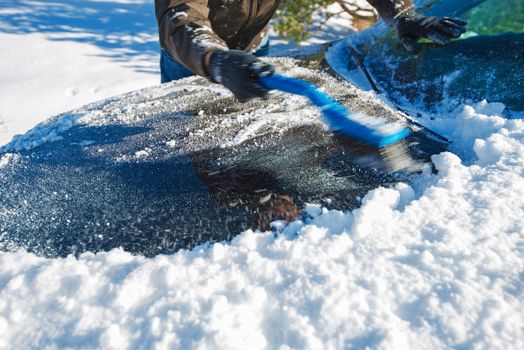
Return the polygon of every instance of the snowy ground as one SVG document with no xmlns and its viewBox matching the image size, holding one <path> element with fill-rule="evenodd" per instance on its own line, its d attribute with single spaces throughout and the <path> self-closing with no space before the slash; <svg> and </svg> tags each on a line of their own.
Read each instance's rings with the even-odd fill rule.
<svg viewBox="0 0 524 350">
<path fill-rule="evenodd" d="M 24 252 L 0 254 L 0 349 L 112 348 L 203 349 L 444 349 L 450 348 L 524 349 L 524 121 L 500 118 L 503 105 L 480 102 L 474 105 L 462 107 L 451 114 L 435 117 L 430 126 L 453 141 L 452 152 L 433 157 L 439 174 L 422 173 L 412 183 L 377 189 L 365 196 L 361 209 L 346 213 L 309 206 L 310 219 L 279 227 L 279 234 L 245 231 L 232 242 L 150 259 L 133 256 L 121 251 L 63 259 L 44 259 Z M 54 108 L 59 98 L 51 94 L 49 84 L 69 70 L 66 64 L 57 69 L 49 57 L 62 51 L 71 55 L 71 62 L 77 62 L 74 55 L 84 50 L 89 68 L 100 67 L 100 79 L 107 78 L 107 71 L 126 81 L 141 75 L 145 85 L 156 83 L 156 75 L 136 66 L 129 67 L 109 54 L 112 49 L 88 39 L 56 42 L 43 34 L 18 32 L 6 34 L 4 14 L 24 6 L 51 6 L 49 1 L 0 1 L 1 30 L 2 66 L 0 93 L 2 108 L 13 98 L 28 104 L 43 95 L 41 108 L 29 110 L 24 118 L 32 118 L 34 111 Z M 25 70 L 14 63 L 30 61 L 31 48 L 23 45 L 19 53 L 7 51 L 19 40 L 35 45 L 79 45 L 76 50 L 55 47 L 41 51 L 42 59 L 56 71 L 49 72 L 30 66 L 27 81 L 36 84 L 18 82 Z M 71 74 L 76 80 L 57 79 L 59 96 L 69 87 L 78 89 L 78 100 L 62 106 L 68 108 L 92 98 L 81 83 L 90 77 L 91 71 L 80 74 L 77 68 Z M 9 133 L 16 128 L 23 131 L 42 116 L 22 125 L 10 108 L 1 111 Z M 96 10 L 98 6 L 144 4 L 151 1 L 82 1 Z M 0 159 L 0 171 L 14 159 L 17 155 L 2 155 Z M 76 1 L 52 1 L 67 8 Z M 107 84 L 93 79 L 85 88 Z M 117 93 L 135 87 L 123 84 L 122 90 L 107 93 Z M 39 32 L 50 26 L 44 22 Z"/>
<path fill-rule="evenodd" d="M 15 134 L 25 132 L 37 123 L 55 114 L 107 97 L 158 83 L 156 23 L 152 8 L 152 1 L 141 0 L 127 1 L 28 1 L 0 0 L 0 7 L 0 81 L 0 144 L 5 144 Z"/>
<path fill-rule="evenodd" d="M 443 153 L 433 158 L 439 174 L 424 173 L 409 184 L 400 184 L 393 188 L 377 188 L 364 198 L 360 209 L 345 213 L 308 205 L 309 219 L 279 227 L 279 234 L 245 231 L 229 244 L 219 244 L 151 259 L 134 256 L 118 250 L 107 253 L 82 255 L 79 259 L 44 259 L 24 252 L 0 254 L 0 348 L 69 348 L 248 349 L 437 349 L 460 348 L 519 349 L 524 346 L 524 204 L 524 121 L 509 121 L 499 116 L 502 106 L 482 102 L 433 121 L 436 128 L 455 142 L 454 153 Z M 7 165 L 17 156 L 4 156 L 0 164 Z"/>
</svg>

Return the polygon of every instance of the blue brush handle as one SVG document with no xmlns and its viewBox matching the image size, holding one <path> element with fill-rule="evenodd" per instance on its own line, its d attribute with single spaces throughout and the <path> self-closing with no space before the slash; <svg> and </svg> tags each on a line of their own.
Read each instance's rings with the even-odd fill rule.
<svg viewBox="0 0 524 350">
<path fill-rule="evenodd" d="M 261 83 L 267 88 L 271 90 L 277 90 L 306 97 L 316 106 L 320 108 L 323 115 L 331 128 L 355 139 L 379 148 L 385 147 L 401 140 L 408 136 L 410 132 L 405 128 L 399 128 L 389 133 L 385 134 L 372 126 L 362 124 L 360 120 L 352 119 L 351 114 L 348 110 L 329 95 L 319 90 L 315 85 L 298 79 L 286 77 L 278 74 L 274 74 L 266 77 L 260 77 Z"/>
</svg>

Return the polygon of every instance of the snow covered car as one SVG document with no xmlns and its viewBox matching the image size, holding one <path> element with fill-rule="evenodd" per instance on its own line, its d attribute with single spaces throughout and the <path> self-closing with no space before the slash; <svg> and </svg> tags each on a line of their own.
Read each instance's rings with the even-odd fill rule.
<svg viewBox="0 0 524 350">
<path fill-rule="evenodd" d="M 214 241 L 228 240 L 247 228 L 268 228 L 272 221 L 296 218 L 306 203 L 320 203 L 327 207 L 347 210 L 360 206 L 360 198 L 373 188 L 406 179 L 406 173 L 389 174 L 387 156 L 343 136 L 331 133 L 317 110 L 300 97 L 278 94 L 269 99 L 239 105 L 223 87 L 193 78 L 116 97 L 51 119 L 0 148 L 0 250 L 13 250 L 21 248 L 46 256 L 61 256 L 89 251 L 104 251 L 119 247 L 131 252 L 151 256 Z M 422 41 L 418 55 L 408 54 L 397 42 L 394 31 L 381 23 L 329 48 L 327 62 L 344 78 L 350 77 L 360 88 L 315 70 L 303 68 L 307 59 L 271 59 L 281 73 L 315 83 L 353 110 L 377 117 L 406 122 L 412 133 L 406 142 L 410 158 L 427 163 L 431 155 L 447 149 L 446 140 L 411 120 L 407 115 L 389 106 L 368 90 L 386 94 L 389 101 L 411 114 L 438 112 L 470 99 L 476 101 L 489 97 L 506 105 L 509 114 L 517 114 L 524 109 L 523 31 L 524 1 L 467 0 L 418 1 L 418 8 L 426 14 L 459 16 L 469 21 L 467 35 L 445 47 Z"/>
<path fill-rule="evenodd" d="M 429 41 L 421 41 L 417 55 L 410 54 L 399 44 L 394 30 L 387 27 L 382 23 L 334 45 L 327 56 L 331 65 L 343 75 L 364 89 L 386 94 L 390 101 L 412 114 L 446 112 L 463 103 L 487 99 L 505 104 L 508 116 L 520 114 L 524 109 L 524 0 L 466 0 L 462 1 L 448 0 L 417 1 L 418 11 L 428 15 L 458 17 L 467 21 L 467 32 L 459 39 L 446 46 L 440 46 Z"/>
<path fill-rule="evenodd" d="M 318 110 L 301 97 L 276 93 L 268 100 L 256 100 L 246 104 L 237 103 L 230 93 L 220 85 L 210 84 L 198 76 L 139 91 L 93 104 L 81 109 L 52 118 L 0 149 L 0 249 L 25 249 L 47 256 L 60 256 L 87 251 L 103 251 L 118 247 L 148 256 L 170 252 L 208 242 L 226 240 L 249 228 L 268 228 L 271 221 L 289 219 L 298 216 L 305 203 L 321 203 L 331 208 L 350 209 L 360 205 L 359 199 L 371 189 L 398 181 L 409 175 L 385 171 L 388 155 L 329 131 Z M 272 60 L 281 73 L 307 80 L 320 86 L 351 109 L 379 117 L 407 122 L 412 134 L 406 141 L 411 158 L 423 162 L 446 148 L 445 141 L 414 123 L 410 123 L 406 116 L 382 103 L 374 94 L 363 92 L 346 82 L 317 71 L 299 67 L 304 61 L 286 58 Z"/>
</svg>

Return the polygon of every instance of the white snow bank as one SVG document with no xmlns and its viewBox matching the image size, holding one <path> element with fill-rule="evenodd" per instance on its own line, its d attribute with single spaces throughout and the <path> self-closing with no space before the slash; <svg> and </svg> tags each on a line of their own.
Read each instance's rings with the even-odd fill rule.
<svg viewBox="0 0 524 350">
<path fill-rule="evenodd" d="M 84 254 L 78 259 L 43 259 L 27 253 L 0 253 L 0 348 L 61 348 L 254 349 L 430 349 L 465 348 L 524 349 L 524 121 L 499 118 L 500 105 L 482 103 L 475 106 L 466 106 L 458 115 L 440 119 L 441 131 L 453 140 L 457 150 L 471 155 L 467 165 L 451 152 L 433 157 L 439 174 L 426 173 L 416 177 L 411 185 L 401 184 L 393 188 L 378 188 L 362 199 L 362 207 L 350 213 L 332 211 L 309 205 L 306 210 L 311 217 L 307 222 L 274 223 L 280 234 L 244 232 L 230 244 L 219 244 L 152 259 L 132 256 L 119 250 L 101 254 Z"/>
</svg>

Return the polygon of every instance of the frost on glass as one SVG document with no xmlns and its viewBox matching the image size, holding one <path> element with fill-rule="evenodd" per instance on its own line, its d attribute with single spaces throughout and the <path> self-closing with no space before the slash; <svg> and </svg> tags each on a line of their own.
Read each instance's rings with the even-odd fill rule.
<svg viewBox="0 0 524 350">
<path fill-rule="evenodd" d="M 359 39 L 354 46 L 356 53 L 362 57 L 363 63 L 381 92 L 386 92 L 397 104 L 435 112 L 444 109 L 452 109 L 460 103 L 479 101 L 485 99 L 491 102 L 501 102 L 507 105 L 509 113 L 524 111 L 524 21 L 524 0 L 510 0 L 502 2 L 493 0 L 473 0 L 460 2 L 445 0 L 426 3 L 418 9 L 428 15 L 459 17 L 468 21 L 468 32 L 459 39 L 446 46 L 439 46 L 427 40 L 420 41 L 420 51 L 414 55 L 405 51 L 398 42 L 394 30 L 364 34 L 366 40 Z"/>
</svg>

